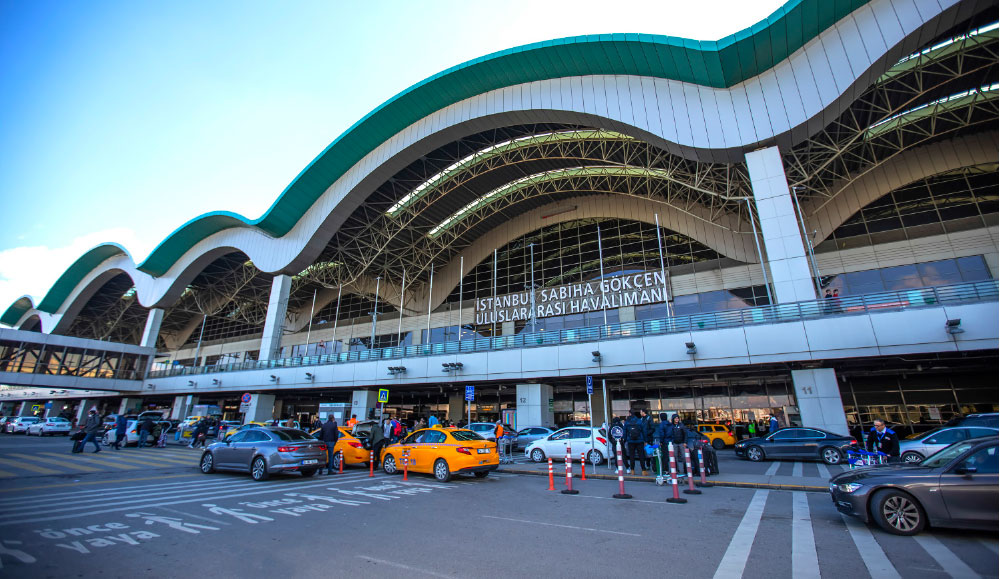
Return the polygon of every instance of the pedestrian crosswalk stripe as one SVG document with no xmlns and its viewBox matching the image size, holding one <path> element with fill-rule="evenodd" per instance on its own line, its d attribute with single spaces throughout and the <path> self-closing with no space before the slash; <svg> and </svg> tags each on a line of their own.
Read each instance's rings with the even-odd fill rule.
<svg viewBox="0 0 1000 579">
<path fill-rule="evenodd" d="M 918 535 L 913 537 L 916 541 L 941 567 L 950 577 L 957 579 L 976 578 L 980 575 L 974 571 L 963 561 L 937 539 L 931 535 Z"/>
<path fill-rule="evenodd" d="M 781 464 L 779 461 L 773 461 L 772 463 L 765 473 L 766 476 L 770 476 L 776 474 Z"/>
<path fill-rule="evenodd" d="M 60 471 L 35 465 L 21 461 L 6 459 L 0 459 L 0 465 L 10 466 L 21 470 L 25 470 L 39 474 L 64 474 Z"/>
<path fill-rule="evenodd" d="M 84 460 L 109 461 L 109 465 L 121 463 L 135 467 L 164 466 L 164 461 L 157 461 L 152 457 L 123 456 L 119 454 L 87 453 L 82 456 L 77 456 L 77 459 Z M 192 464 L 178 461 L 172 461 L 168 464 Z M 66 456 L 53 453 L 40 453 L 52 456 Z"/>
<path fill-rule="evenodd" d="M 792 577 L 799 578 L 819 578 L 820 574 L 817 554 L 808 503 L 808 494 L 800 492 L 792 493 Z"/>
<path fill-rule="evenodd" d="M 714 579 L 725 579 L 742 576 L 757 532 L 769 491 L 765 490 L 756 490 L 746 510 L 714 575 Z"/>
<path fill-rule="evenodd" d="M 820 476 L 827 479 L 831 478 L 831 474 L 829 470 L 826 465 L 822 463 L 818 463 L 817 468 Z"/>
<path fill-rule="evenodd" d="M 803 464 L 804 463 L 800 462 L 793 463 L 792 476 L 801 478 L 803 475 Z"/>
<path fill-rule="evenodd" d="M 138 465 L 120 464 L 104 460 L 103 457 L 97 457 L 92 454 L 89 456 L 79 454 L 73 456 L 68 459 L 83 464 L 95 465 L 103 467 L 120 469 L 125 470 L 130 470 L 140 468 Z M 55 456 L 62 459 L 64 455 L 59 455 L 52 453 L 40 453 L 50 456 Z"/>
<path fill-rule="evenodd" d="M 856 519 L 842 514 L 841 516 L 845 523 L 856 548 L 870 575 L 882 579 L 899 579 L 900 575 L 890 561 L 884 551 L 878 544 L 870 531 L 863 523 Z"/>
<path fill-rule="evenodd" d="M 4 471 L 0 471 L 0 478 L 9 478 L 16 477 L 16 475 L 12 473 Z"/>
<path fill-rule="evenodd" d="M 35 461 L 62 467 L 74 469 L 78 471 L 89 472 L 100 472 L 100 469 L 55 459 L 41 457 L 15 453 L 8 455 L 10 456 Z"/>
</svg>

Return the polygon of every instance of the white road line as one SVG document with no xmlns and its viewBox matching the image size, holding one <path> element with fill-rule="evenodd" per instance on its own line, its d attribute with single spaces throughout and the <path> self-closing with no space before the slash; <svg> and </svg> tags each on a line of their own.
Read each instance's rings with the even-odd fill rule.
<svg viewBox="0 0 1000 579">
<path fill-rule="evenodd" d="M 768 490 L 756 490 L 746 510 L 714 575 L 714 579 L 726 579 L 742 576 L 755 538 L 758 530 L 760 521 L 769 492 Z"/>
<path fill-rule="evenodd" d="M 79 518 L 116 512 L 135 510 L 180 504 L 197 503 L 205 501 L 238 498 L 263 494 L 270 494 L 288 491 L 297 491 L 302 489 L 326 485 L 333 485 L 358 482 L 358 479 L 334 481 L 324 480 L 316 482 L 280 485 L 254 492 L 230 493 L 203 495 L 193 498 L 165 502 L 139 503 L 118 507 L 73 514 L 34 518 L 0 522 L 0 527 L 21 524 L 29 524 L 47 521 Z M 370 480 L 367 476 L 362 480 Z"/>
<path fill-rule="evenodd" d="M 635 537 L 642 537 L 638 534 L 614 531 L 592 528 L 581 527 L 569 525 L 519 519 L 517 519 L 484 515 L 481 517 L 486 518 L 513 522 L 533 524 L 545 526 L 549 526 L 577 530 Z"/>
<path fill-rule="evenodd" d="M 892 564 L 867 527 L 857 519 L 841 514 L 842 519 L 844 520 L 850 535 L 870 575 L 882 579 L 899 579 L 900 575 Z"/>
<path fill-rule="evenodd" d="M 941 567 L 945 573 L 952 577 L 957 579 L 976 578 L 981 576 L 974 571 L 963 561 L 936 538 L 930 535 L 918 535 L 913 537 L 916 541 Z"/>
<path fill-rule="evenodd" d="M 821 463 L 817 463 L 817 468 L 820 476 L 827 479 L 831 479 L 831 473 L 827 467 L 824 463 L 820 462 Z"/>
<path fill-rule="evenodd" d="M 792 577 L 799 578 L 820 578 L 817 554 L 809 510 L 807 493 L 795 492 L 792 496 Z"/>
<path fill-rule="evenodd" d="M 781 463 L 777 461 L 773 461 L 772 463 L 765 473 L 766 477 L 767 476 L 775 475 L 780 467 Z"/>
<path fill-rule="evenodd" d="M 803 462 L 795 462 L 793 465 L 792 476 L 800 478 L 803 476 Z"/>
<path fill-rule="evenodd" d="M 10 503 L 20 504 L 33 501 L 44 501 L 53 498 L 62 497 L 66 500 L 71 497 L 79 497 L 94 494 L 105 494 L 109 492 L 115 491 L 137 489 L 152 489 L 186 485 L 192 484 L 189 482 L 176 482 L 174 483 L 163 483 L 151 485 L 141 485 L 122 487 L 118 487 L 107 489 L 96 489 L 77 491 L 68 491 L 28 497 L 24 496 L 0 498 L 0 509 L 3 504 Z M 219 483 L 225 482 L 220 480 Z"/>
<path fill-rule="evenodd" d="M 980 543 L 988 549 L 995 554 L 998 554 L 998 542 L 988 539 L 980 539 Z"/>
<path fill-rule="evenodd" d="M 357 555 L 357 558 L 367 561 L 408 571 L 446 579 L 453 579 L 454 576 L 443 574 L 433 571 L 403 564 L 375 558 L 364 555 Z M 386 575 L 388 573 L 382 573 L 382 575 Z"/>
</svg>

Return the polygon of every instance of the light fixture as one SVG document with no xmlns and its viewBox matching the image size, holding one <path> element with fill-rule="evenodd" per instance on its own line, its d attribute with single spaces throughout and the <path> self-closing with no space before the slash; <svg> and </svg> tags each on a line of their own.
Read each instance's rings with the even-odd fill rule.
<svg viewBox="0 0 1000 579">
<path fill-rule="evenodd" d="M 312 373 L 306 372 L 305 375 L 306 380 L 309 381 L 313 381 L 315 377 L 314 376 Z"/>
<path fill-rule="evenodd" d="M 155 390 L 155 385 L 153 384 L 148 384 L 147 387 L 150 390 Z"/>
<path fill-rule="evenodd" d="M 270 375 L 270 381 L 276 383 L 280 380 L 279 379 L 276 375 Z"/>
<path fill-rule="evenodd" d="M 962 333 L 965 331 L 961 327 L 961 319 L 948 319 L 946 322 L 946 329 L 948 333 L 952 335 Z"/>
<path fill-rule="evenodd" d="M 195 381 L 193 381 L 189 380 L 188 385 L 188 386 L 192 387 L 196 387 L 197 385 Z"/>
<path fill-rule="evenodd" d="M 463 367 L 463 363 L 459 362 L 450 362 L 448 363 L 442 363 L 443 371 L 447 373 L 448 372 L 461 370 Z"/>
<path fill-rule="evenodd" d="M 595 362 L 601 362 L 602 358 L 601 352 L 599 351 L 592 351 L 592 361 Z"/>
<path fill-rule="evenodd" d="M 397 366 L 393 367 L 389 367 L 387 368 L 389 376 L 390 375 L 404 374 L 407 370 L 405 366 Z M 444 370 L 447 371 L 449 370 Z"/>
<path fill-rule="evenodd" d="M 693 355 L 697 353 L 697 348 L 694 342 L 687 342 L 685 343 L 686 349 L 687 347 L 686 353 L 690 355 Z"/>
<path fill-rule="evenodd" d="M 221 380 L 216 378 L 212 379 L 212 384 L 218 386 L 222 385 L 221 384 Z"/>
</svg>

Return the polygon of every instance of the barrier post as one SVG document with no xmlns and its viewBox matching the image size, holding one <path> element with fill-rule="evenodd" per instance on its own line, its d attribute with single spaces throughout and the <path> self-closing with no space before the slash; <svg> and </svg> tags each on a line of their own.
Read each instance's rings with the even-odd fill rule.
<svg viewBox="0 0 1000 579">
<path fill-rule="evenodd" d="M 374 450 L 370 450 L 370 470 L 369 477 L 374 477 Z"/>
<path fill-rule="evenodd" d="M 618 444 L 616 449 L 617 461 L 617 467 L 619 487 L 619 493 L 613 495 L 613 498 L 620 499 L 631 499 L 632 495 L 625 493 L 623 470 L 623 464 L 620 444 L 619 446 Z"/>
<path fill-rule="evenodd" d="M 699 448 L 698 452 L 698 456 L 700 469 L 700 483 L 695 483 L 700 487 L 704 487 L 706 488 L 714 486 L 711 483 L 707 482 L 706 473 L 703 450 Z"/>
<path fill-rule="evenodd" d="M 675 452 L 673 442 L 668 443 L 669 467 L 673 497 L 665 499 L 667 503 L 683 504 L 688 501 L 679 497 L 678 483 L 677 478 Z"/>
<path fill-rule="evenodd" d="M 694 495 L 702 494 L 701 491 L 695 488 L 691 459 L 689 449 L 685 443 L 684 448 L 684 455 L 687 472 L 688 486 L 689 488 L 684 490 L 684 493 Z"/>
<path fill-rule="evenodd" d="M 404 449 L 403 456 L 404 472 L 403 481 L 408 481 L 408 473 L 409 451 Z"/>
<path fill-rule="evenodd" d="M 548 456 L 548 468 L 549 486 L 547 490 L 551 491 L 555 491 L 554 484 L 553 467 L 552 458 Z"/>
<path fill-rule="evenodd" d="M 344 458 L 343 451 L 337 451 L 340 456 L 338 471 L 339 471 L 339 475 L 343 473 L 344 462 Z"/>
<path fill-rule="evenodd" d="M 571 447 L 567 444 L 565 460 L 566 466 L 566 486 L 567 488 L 560 492 L 563 494 L 574 495 L 580 493 L 572 488 L 572 460 Z"/>
<path fill-rule="evenodd" d="M 586 461 L 585 460 L 585 453 L 581 451 L 581 481 L 585 481 L 586 480 L 585 465 Z"/>
</svg>

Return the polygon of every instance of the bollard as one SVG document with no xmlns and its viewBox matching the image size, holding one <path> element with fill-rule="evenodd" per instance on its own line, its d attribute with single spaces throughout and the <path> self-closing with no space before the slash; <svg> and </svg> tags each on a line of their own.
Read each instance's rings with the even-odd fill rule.
<svg viewBox="0 0 1000 579">
<path fill-rule="evenodd" d="M 549 487 L 547 490 L 551 491 L 555 491 L 554 484 L 553 467 L 552 458 L 548 456 L 548 467 Z"/>
<path fill-rule="evenodd" d="M 617 453 L 617 466 L 619 486 L 619 493 L 613 495 L 613 498 L 620 499 L 631 499 L 632 495 L 625 493 L 623 471 L 623 464 L 621 450 L 620 446 L 616 449 Z"/>
<path fill-rule="evenodd" d="M 695 489 L 694 479 L 690 454 L 689 450 L 686 444 L 684 446 L 684 455 L 687 472 L 688 486 L 689 488 L 684 490 L 684 493 L 694 495 L 702 494 L 700 490 Z"/>
<path fill-rule="evenodd" d="M 585 481 L 586 480 L 585 465 L 586 461 L 585 460 L 585 453 L 581 451 L 581 481 Z"/>
<path fill-rule="evenodd" d="M 572 460 L 571 447 L 567 445 L 565 461 L 566 465 L 566 484 L 567 488 L 560 492 L 563 494 L 574 495 L 580 492 L 575 490 L 572 487 L 572 473 L 571 469 L 572 465 Z"/>
<path fill-rule="evenodd" d="M 701 482 L 696 484 L 700 487 L 712 487 L 713 485 L 706 480 L 706 472 L 703 452 L 702 448 L 698 450 L 698 455 L 700 470 L 700 476 Z"/>
<path fill-rule="evenodd" d="M 665 501 L 669 503 L 683 504 L 688 501 L 679 497 L 678 484 L 676 470 L 676 465 L 674 445 L 671 441 L 668 445 L 669 466 L 673 496 Z"/>
<path fill-rule="evenodd" d="M 343 474 L 344 460 L 344 458 L 343 451 L 337 451 L 340 456 L 340 458 L 338 470 L 339 474 Z"/>
<path fill-rule="evenodd" d="M 369 477 L 374 477 L 374 450 L 370 450 L 370 470 Z"/>
<path fill-rule="evenodd" d="M 408 471 L 409 453 L 408 449 L 403 451 L 403 456 L 404 472 L 403 481 L 408 481 Z"/>
</svg>

